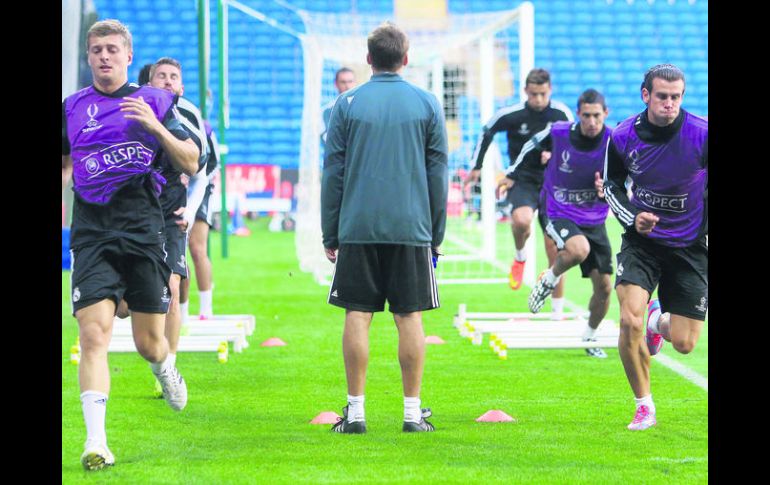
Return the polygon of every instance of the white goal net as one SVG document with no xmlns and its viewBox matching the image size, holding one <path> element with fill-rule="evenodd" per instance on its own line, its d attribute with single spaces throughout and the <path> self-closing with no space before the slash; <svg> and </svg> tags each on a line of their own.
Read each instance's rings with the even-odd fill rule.
<svg viewBox="0 0 770 485">
<path fill-rule="evenodd" d="M 410 42 L 409 63 L 402 73 L 404 78 L 435 94 L 444 107 L 449 143 L 449 189 L 447 229 L 437 273 L 439 283 L 497 283 L 507 281 L 507 268 L 513 258 L 513 244 L 509 222 L 499 222 L 505 208 L 496 201 L 494 190 L 507 162 L 505 137 L 499 136 L 487 152 L 480 185 L 464 187 L 463 182 L 473 163 L 472 157 L 484 125 L 498 108 L 522 101 L 523 91 L 521 81 L 534 66 L 534 10 L 531 3 L 525 2 L 512 10 L 465 14 L 447 13 L 439 18 L 407 18 L 345 13 L 323 13 L 292 9 L 304 22 L 305 32 L 294 34 L 301 40 L 304 81 L 304 100 L 297 194 L 296 235 L 296 253 L 302 270 L 312 273 L 319 283 L 329 282 L 334 268 L 323 252 L 320 218 L 320 185 L 323 162 L 323 148 L 319 138 L 323 132 L 322 107 L 335 99 L 334 72 L 341 67 L 353 69 L 358 84 L 366 82 L 372 74 L 366 62 L 366 38 L 371 31 L 386 20 L 392 20 L 407 33 Z M 528 264 L 524 282 L 533 283 L 535 264 Z M 528 243 L 529 260 L 534 262 L 533 236 Z M 255 18 L 270 24 L 270 19 Z"/>
</svg>

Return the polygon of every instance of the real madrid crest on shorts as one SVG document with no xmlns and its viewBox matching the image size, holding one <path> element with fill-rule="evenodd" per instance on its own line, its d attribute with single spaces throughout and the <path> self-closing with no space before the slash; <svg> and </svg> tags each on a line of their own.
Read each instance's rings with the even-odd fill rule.
<svg viewBox="0 0 770 485">
<path fill-rule="evenodd" d="M 622 276 L 623 272 L 624 272 L 624 268 L 621 262 L 618 266 L 617 272 L 617 276 Z"/>
<path fill-rule="evenodd" d="M 703 296 L 700 300 L 700 304 L 696 306 L 695 305 L 696 310 L 703 312 L 707 311 L 707 297 Z"/>
<path fill-rule="evenodd" d="M 78 287 L 75 287 L 73 290 L 72 297 L 72 301 L 75 302 L 79 301 L 79 300 L 81 296 L 80 291 Z"/>
<path fill-rule="evenodd" d="M 569 230 L 565 228 L 562 228 L 560 231 L 560 236 L 563 238 L 567 236 L 569 234 Z"/>
</svg>

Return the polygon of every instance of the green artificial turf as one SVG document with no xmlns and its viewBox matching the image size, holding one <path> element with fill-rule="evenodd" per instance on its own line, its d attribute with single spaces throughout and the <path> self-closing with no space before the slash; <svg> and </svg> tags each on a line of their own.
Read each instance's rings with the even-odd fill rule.
<svg viewBox="0 0 770 485">
<path fill-rule="evenodd" d="M 177 363 L 188 384 L 189 404 L 180 414 L 173 411 L 161 400 L 153 398 L 153 379 L 148 364 L 134 352 L 109 354 L 112 384 L 107 410 L 107 437 L 117 465 L 105 471 L 83 472 L 79 459 L 85 438 L 76 367 L 69 362 L 69 350 L 77 335 L 77 323 L 70 313 L 68 272 L 62 272 L 62 483 L 238 484 L 243 483 L 706 483 L 708 478 L 708 393 L 657 362 L 652 364 L 652 386 L 659 426 L 640 433 L 625 429 L 634 412 L 633 398 L 616 349 L 607 349 L 609 359 L 590 359 L 580 350 L 508 350 L 508 360 L 501 360 L 486 346 L 474 346 L 451 325 L 459 303 L 466 303 L 471 311 L 526 311 L 527 288 L 514 293 L 505 285 L 440 285 L 441 308 L 424 314 L 425 335 L 439 335 L 447 343 L 428 346 L 421 399 L 434 412 L 435 433 L 405 434 L 400 431 L 403 405 L 397 350 L 397 333 L 389 312 L 376 314 L 370 333 L 371 346 L 366 395 L 367 434 L 350 436 L 329 433 L 329 425 L 308 424 L 320 411 L 340 412 L 345 403 L 346 389 L 341 344 L 344 310 L 325 304 L 328 290 L 297 269 L 293 233 L 269 233 L 266 220 L 250 221 L 251 237 L 230 237 L 228 260 L 220 258 L 219 234 L 211 234 L 215 314 L 254 314 L 257 322 L 249 347 L 220 365 L 214 353 L 180 353 Z M 705 332 L 697 349 L 680 361 L 707 376 L 707 336 Z M 574 271 L 568 278 L 567 298 L 584 306 L 590 293 Z M 516 419 L 514 423 L 476 423 L 475 419 L 490 409 L 500 409 Z M 277 336 L 288 344 L 284 347 L 260 347 L 261 341 Z M 192 282 L 190 313 L 197 309 L 197 290 Z M 618 320 L 615 295 L 608 318 Z M 669 345 L 663 352 L 673 356 Z"/>
</svg>

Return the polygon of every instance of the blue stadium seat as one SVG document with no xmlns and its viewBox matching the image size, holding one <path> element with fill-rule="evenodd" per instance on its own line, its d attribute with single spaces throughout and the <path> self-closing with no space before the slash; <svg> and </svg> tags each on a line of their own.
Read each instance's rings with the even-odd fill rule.
<svg viewBox="0 0 770 485">
<path fill-rule="evenodd" d="M 582 58 L 577 61 L 577 69 L 581 71 L 595 71 L 600 69 L 600 64 L 597 59 L 589 58 Z"/>
<path fill-rule="evenodd" d="M 555 61 L 555 69 L 560 72 L 575 71 L 578 69 L 576 61 L 571 57 L 562 56 Z"/>
<path fill-rule="evenodd" d="M 581 73 L 581 82 L 584 84 L 589 84 L 595 86 L 599 85 L 604 80 L 602 73 L 598 71 L 586 71 Z"/>
<path fill-rule="evenodd" d="M 553 48 L 570 48 L 574 45 L 572 36 L 552 36 L 550 44 Z"/>
<path fill-rule="evenodd" d="M 621 64 L 619 60 L 606 57 L 601 57 L 599 61 L 599 68 L 607 74 L 619 72 L 622 68 Z"/>
<path fill-rule="evenodd" d="M 588 35 L 576 35 L 573 39 L 573 46 L 578 50 L 582 51 L 583 55 L 592 57 L 595 53 L 593 48 L 595 44 L 593 37 Z"/>
<path fill-rule="evenodd" d="M 557 69 L 553 69 L 554 84 L 562 84 L 579 83 L 581 78 L 580 72 L 575 70 L 569 70 L 565 71 Z"/>
<path fill-rule="evenodd" d="M 625 83 L 611 83 L 606 86 L 604 94 L 608 97 L 615 98 L 624 97 L 629 94 L 630 90 L 629 86 Z"/>
</svg>

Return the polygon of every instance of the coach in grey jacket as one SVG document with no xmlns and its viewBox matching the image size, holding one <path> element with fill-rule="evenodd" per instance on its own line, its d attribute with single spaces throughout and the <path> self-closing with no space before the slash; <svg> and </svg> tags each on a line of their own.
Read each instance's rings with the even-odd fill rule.
<svg viewBox="0 0 770 485">
<path fill-rule="evenodd" d="M 391 23 L 384 23 L 369 35 L 367 61 L 372 67 L 373 75 L 370 81 L 339 96 L 332 110 L 327 136 L 321 198 L 323 241 L 328 259 L 336 264 L 328 302 L 346 309 L 343 349 L 348 387 L 348 405 L 343 408 L 343 417 L 331 430 L 343 433 L 365 433 L 364 391 L 368 358 L 368 332 L 373 312 L 383 311 L 387 299 L 399 333 L 399 352 L 404 392 L 404 431 L 433 431 L 433 426 L 424 419 L 430 416 L 430 409 L 421 409 L 419 396 L 425 355 L 421 312 L 439 307 L 433 260 L 444 237 L 448 185 L 447 140 L 443 111 L 434 95 L 405 81 L 398 73 L 408 64 L 408 39 L 400 29 Z"/>
</svg>

